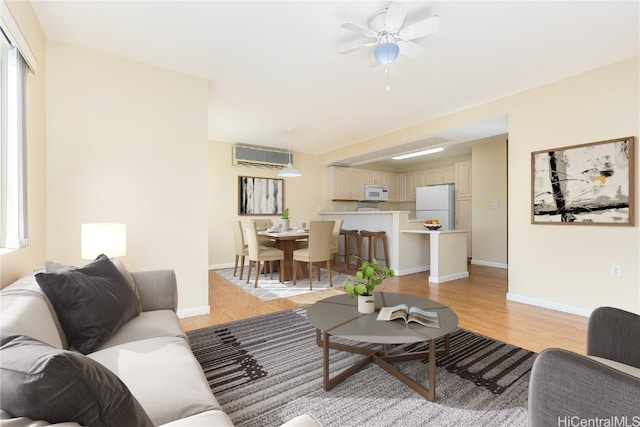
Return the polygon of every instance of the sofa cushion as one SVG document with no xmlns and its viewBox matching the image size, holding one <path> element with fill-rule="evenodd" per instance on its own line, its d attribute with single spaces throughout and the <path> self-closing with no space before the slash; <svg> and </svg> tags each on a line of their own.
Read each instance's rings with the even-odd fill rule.
<svg viewBox="0 0 640 427">
<path fill-rule="evenodd" d="M 160 425 L 191 416 L 209 410 L 221 409 L 211 390 L 207 380 L 187 341 L 177 337 L 159 337 L 145 339 L 103 349 L 87 355 L 109 369 L 121 379 L 140 403 L 155 425 Z"/>
<path fill-rule="evenodd" d="M 51 423 L 57 423 L 70 421 L 89 426 L 154 426 L 138 402 L 120 379 L 99 363 L 76 352 L 54 348 L 33 338 L 2 332 L 0 340 L 0 358 L 2 398 L 2 409 L 13 415 L 26 417 L 35 420 L 46 420 Z"/>
<path fill-rule="evenodd" d="M 28 287 L 29 281 L 25 279 L 6 288 L 0 294 L 0 330 L 7 332 L 29 336 L 45 342 L 54 347 L 63 348 L 67 346 L 67 341 L 54 309 L 49 300 L 37 285 L 34 277 L 30 276 L 32 287 Z"/>
<path fill-rule="evenodd" d="M 106 348 L 139 340 L 158 337 L 179 337 L 187 341 L 187 337 L 176 313 L 170 310 L 157 310 L 148 312 L 142 312 L 136 317 L 127 322 L 96 350 L 101 350 Z"/>
<path fill-rule="evenodd" d="M 72 347 L 85 354 L 89 353 L 99 346 L 126 322 L 140 313 L 140 303 L 135 293 L 124 277 L 109 258 L 101 254 L 96 260 L 79 269 L 64 271 L 60 273 L 36 273 L 36 280 L 53 305 L 67 337 Z"/>
</svg>

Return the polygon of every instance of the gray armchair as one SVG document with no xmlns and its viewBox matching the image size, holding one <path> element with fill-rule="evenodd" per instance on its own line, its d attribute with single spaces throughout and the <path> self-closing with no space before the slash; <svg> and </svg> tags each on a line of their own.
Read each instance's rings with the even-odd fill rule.
<svg viewBox="0 0 640 427">
<path fill-rule="evenodd" d="M 609 307 L 602 307 L 594 310 L 589 320 L 587 340 L 587 357 L 561 349 L 547 349 L 539 354 L 533 366 L 530 380 L 528 410 L 528 422 L 531 427 L 570 425 L 605 425 L 603 424 L 580 424 L 594 421 L 585 420 L 606 419 L 610 422 L 623 422 L 615 425 L 638 425 L 640 421 L 640 315 Z"/>
</svg>

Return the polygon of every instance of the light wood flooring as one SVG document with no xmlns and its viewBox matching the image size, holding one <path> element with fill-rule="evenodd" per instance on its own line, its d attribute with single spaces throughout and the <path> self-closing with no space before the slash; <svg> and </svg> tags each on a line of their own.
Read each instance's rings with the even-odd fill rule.
<svg viewBox="0 0 640 427">
<path fill-rule="evenodd" d="M 586 334 L 588 318 L 506 300 L 507 286 L 507 270 L 469 264 L 470 277 L 440 284 L 429 284 L 426 273 L 419 273 L 388 279 L 375 289 L 410 294 L 435 300 L 452 308 L 459 316 L 459 327 L 511 344 L 537 352 L 552 347 L 562 348 L 582 354 L 586 352 Z M 181 319 L 185 331 L 297 307 L 320 299 L 337 290 L 322 291 L 310 294 L 306 301 L 285 298 L 264 302 L 254 297 L 211 271 L 209 275 L 209 304 L 212 310 L 209 315 L 196 316 Z M 345 271 L 344 264 L 332 267 Z"/>
</svg>

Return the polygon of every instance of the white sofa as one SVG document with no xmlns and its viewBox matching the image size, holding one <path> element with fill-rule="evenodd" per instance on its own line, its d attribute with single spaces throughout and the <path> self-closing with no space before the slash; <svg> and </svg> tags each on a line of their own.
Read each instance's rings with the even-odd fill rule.
<svg viewBox="0 0 640 427">
<path fill-rule="evenodd" d="M 74 426 L 83 425 L 68 419 L 59 419 L 67 408 L 89 395 L 94 399 L 86 406 L 93 406 L 87 412 L 96 411 L 96 419 L 87 424 L 98 425 L 125 425 L 117 410 L 142 409 L 137 425 L 172 426 L 233 426 L 232 421 L 224 412 L 214 396 L 199 364 L 192 353 L 188 340 L 176 314 L 177 302 L 176 276 L 172 270 L 162 270 L 128 273 L 121 263 L 115 262 L 116 267 L 132 288 L 139 302 L 139 313 L 128 320 L 94 349 L 84 354 L 72 349 L 64 327 L 67 315 L 60 312 L 59 300 L 55 304 L 38 282 L 35 273 L 21 279 L 0 291 L 2 344 L 0 359 L 2 374 L 0 425 L 5 427 L 22 426 Z M 61 379 L 61 401 L 42 402 L 43 398 L 23 390 L 24 377 L 42 368 L 42 360 L 30 361 L 30 357 L 42 353 L 55 353 L 65 371 L 70 364 L 79 374 L 65 372 Z M 317 420 L 309 414 L 303 414 L 286 423 L 287 427 L 300 426 L 320 426 Z M 68 275 L 60 265 L 51 264 L 49 270 L 57 271 L 45 277 L 57 279 L 53 274 Z M 114 384 L 115 389 L 99 390 L 103 383 L 118 383 L 113 374 L 125 385 Z M 38 417 L 34 422 L 32 414 L 42 414 L 53 410 L 52 418 Z M 133 398 L 123 403 L 119 401 L 128 389 Z M 80 390 L 67 392 L 66 388 L 77 387 L 80 382 Z M 82 378 L 87 371 L 89 380 Z M 112 408 L 119 403 L 121 408 Z M 51 361 L 49 355 L 44 360 Z"/>
</svg>

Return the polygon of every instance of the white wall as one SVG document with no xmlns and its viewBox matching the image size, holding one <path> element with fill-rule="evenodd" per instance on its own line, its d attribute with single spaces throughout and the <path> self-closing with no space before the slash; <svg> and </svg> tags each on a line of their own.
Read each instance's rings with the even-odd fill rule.
<svg viewBox="0 0 640 427">
<path fill-rule="evenodd" d="M 206 80 L 63 43 L 49 40 L 47 46 L 47 258 L 80 266 L 88 261 L 80 260 L 80 224 L 88 222 L 124 222 L 127 227 L 127 254 L 122 260 L 130 270 L 175 268 L 179 289 L 179 310 L 208 311 L 207 232 L 208 193 L 207 170 L 207 108 L 208 86 Z"/>
</svg>

